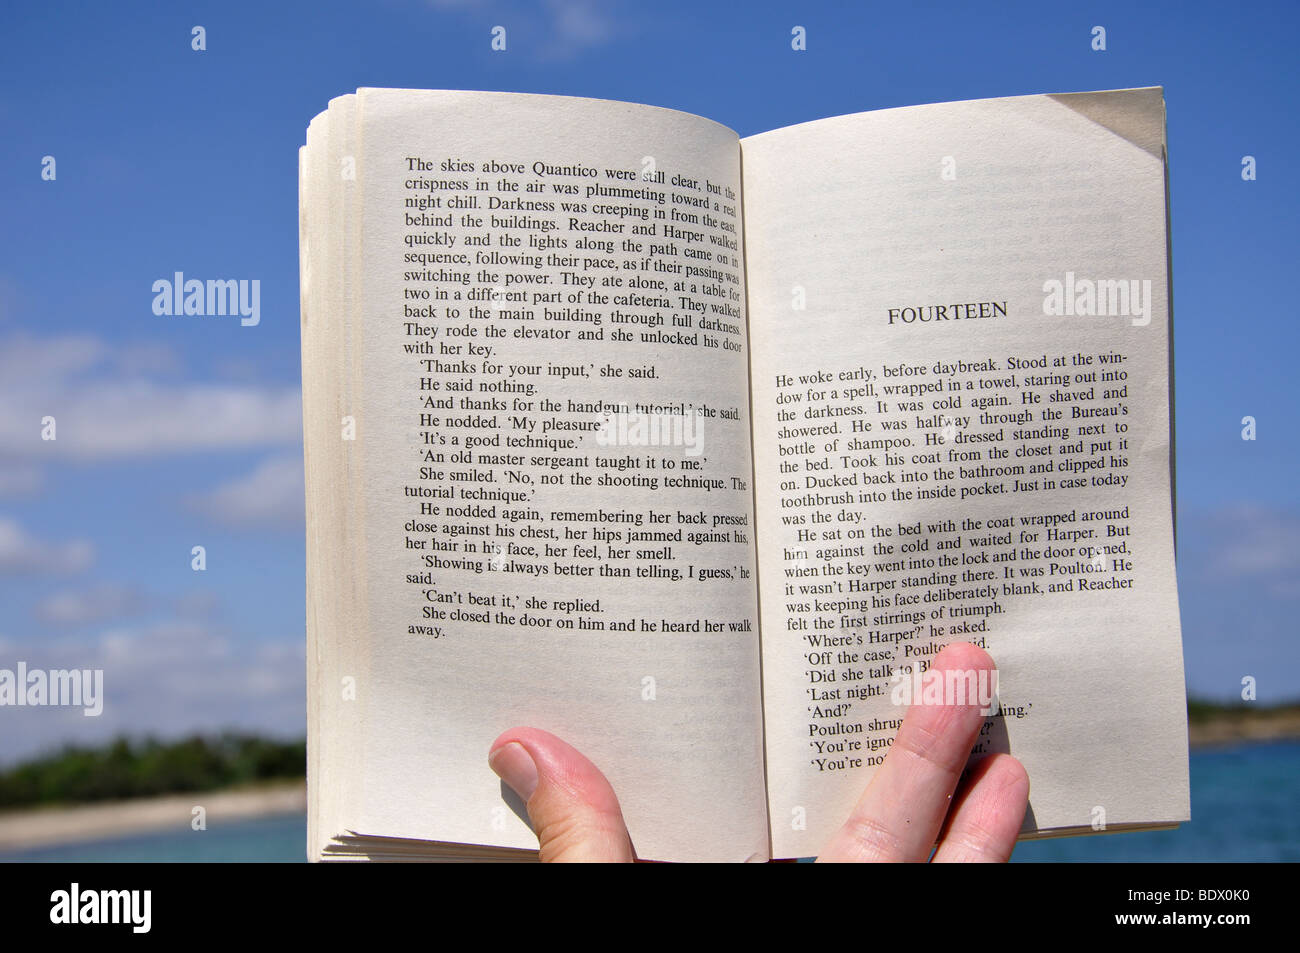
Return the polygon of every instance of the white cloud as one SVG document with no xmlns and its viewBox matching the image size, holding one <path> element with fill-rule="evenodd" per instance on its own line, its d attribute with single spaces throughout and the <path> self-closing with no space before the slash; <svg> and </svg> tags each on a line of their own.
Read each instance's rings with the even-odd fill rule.
<svg viewBox="0 0 1300 953">
<path fill-rule="evenodd" d="M 1260 701 L 1276 702 L 1294 700 L 1300 692 L 1300 678 L 1297 674 L 1296 612 L 1300 589 L 1300 513 L 1293 506 L 1241 503 L 1214 508 L 1180 507 L 1177 533 L 1179 598 L 1187 682 L 1191 694 L 1220 699 L 1238 698 L 1243 675 L 1258 676 Z"/>
<path fill-rule="evenodd" d="M 140 611 L 146 606 L 148 600 L 135 588 L 105 583 L 82 590 L 57 593 L 39 602 L 34 609 L 35 616 L 41 621 L 56 625 L 80 625 L 102 622 L 131 615 Z"/>
<path fill-rule="evenodd" d="M 170 374 L 179 371 L 182 365 L 181 359 L 171 345 L 156 341 L 127 344 L 116 350 L 115 357 L 115 365 L 123 374 L 161 373 Z"/>
<path fill-rule="evenodd" d="M 185 618 L 208 618 L 216 615 L 220 607 L 220 600 L 216 593 L 209 590 L 195 590 L 176 597 L 174 601 L 174 607 L 177 614 Z"/>
<path fill-rule="evenodd" d="M 194 622 L 172 621 L 148 625 L 112 628 L 89 640 L 8 640 L 0 657 L 0 667 L 13 668 L 20 659 L 30 668 L 103 670 L 103 714 L 92 718 L 73 708 L 7 708 L 1 713 L 6 727 L 0 734 L 0 760 L 11 761 L 67 743 L 95 744 L 122 733 L 168 737 L 232 728 L 297 737 L 305 733 L 305 646 L 302 637 L 252 644 L 233 643 L 222 632 Z"/>
<path fill-rule="evenodd" d="M 576 52 L 580 49 L 605 43 L 613 37 L 615 32 L 613 22 L 607 17 L 604 9 L 593 0 L 547 0 L 546 6 L 550 14 L 557 47 L 566 51 Z"/>
<path fill-rule="evenodd" d="M 108 350 L 103 342 L 89 335 L 72 335 L 59 338 L 39 339 L 23 335 L 8 337 L 0 349 L 0 383 L 8 390 L 15 384 L 33 384 L 50 380 L 62 380 L 77 372 L 87 370 L 106 358 Z"/>
<path fill-rule="evenodd" d="M 73 573 L 87 568 L 93 560 L 94 551 L 90 541 L 76 540 L 60 543 L 52 543 L 39 540 L 29 535 L 13 520 L 0 518 L 0 574 L 47 573 Z"/>
<path fill-rule="evenodd" d="M 1234 579 L 1252 578 L 1263 579 L 1279 576 L 1295 579 L 1300 572 L 1300 515 L 1286 510 L 1252 504 L 1241 504 L 1196 518 L 1198 531 L 1205 533 L 1210 546 L 1206 563 L 1212 572 Z"/>
<path fill-rule="evenodd" d="M 7 463 L 0 460 L 0 499 L 11 499 L 27 497 L 36 493 L 43 485 L 43 477 L 41 469 L 30 464 L 16 463 Z"/>
<path fill-rule="evenodd" d="M 39 339 L 18 335 L 0 342 L 0 404 L 6 411 L 0 418 L 0 445 L 9 461 L 31 462 L 52 457 L 87 461 L 185 452 L 244 449 L 260 446 L 295 445 L 301 440 L 301 403 L 299 387 L 161 380 L 145 376 L 173 370 L 179 362 L 168 346 L 146 343 L 112 346 L 89 335 Z M 41 439 L 45 417 L 55 418 L 55 440 Z"/>
<path fill-rule="evenodd" d="M 302 456 L 275 457 L 265 460 L 252 472 L 204 494 L 191 498 L 191 504 L 221 522 L 235 526 L 302 526 L 304 519 L 304 474 Z"/>
<path fill-rule="evenodd" d="M 427 0 L 433 8 L 462 14 L 471 13 L 484 24 L 483 43 L 487 47 L 489 26 L 502 25 L 507 29 L 507 52 L 523 50 L 535 59 L 545 60 L 568 59 L 587 49 L 609 43 L 620 32 L 609 10 L 620 5 L 610 2 L 600 3 L 595 0 L 545 0 L 538 9 L 531 4 L 511 3 L 486 4 L 478 0 Z M 523 36 L 532 40 L 526 47 L 516 45 Z"/>
</svg>

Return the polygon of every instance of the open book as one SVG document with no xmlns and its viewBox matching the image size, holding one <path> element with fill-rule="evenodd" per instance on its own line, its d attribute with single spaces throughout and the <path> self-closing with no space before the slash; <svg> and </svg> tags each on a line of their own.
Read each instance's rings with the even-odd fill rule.
<svg viewBox="0 0 1300 953">
<path fill-rule="evenodd" d="M 642 859 L 747 860 L 816 855 L 885 755 L 927 661 L 949 641 L 975 641 L 998 662 L 999 676 L 976 752 L 1011 751 L 1032 780 L 1024 836 L 1166 826 L 1189 818 L 1185 698 L 1174 562 L 1170 335 L 1164 106 L 1160 88 L 923 105 L 824 119 L 741 139 L 719 123 L 663 108 L 589 99 L 504 93 L 367 89 L 336 99 L 311 123 L 300 159 L 302 337 L 308 557 L 310 857 L 317 859 L 527 857 L 537 846 L 523 809 L 487 766 L 489 743 L 515 724 L 545 728 L 582 750 L 611 780 Z"/>
</svg>

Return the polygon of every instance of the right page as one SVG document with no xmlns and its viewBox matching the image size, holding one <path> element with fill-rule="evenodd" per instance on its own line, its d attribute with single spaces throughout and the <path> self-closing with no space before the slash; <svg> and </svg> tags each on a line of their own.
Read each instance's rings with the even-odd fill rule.
<svg viewBox="0 0 1300 953">
<path fill-rule="evenodd" d="M 812 856 L 843 821 L 890 744 L 927 661 L 946 643 L 972 640 L 998 663 L 998 713 L 987 721 L 975 752 L 1008 751 L 1023 761 L 1032 782 L 1025 834 L 1169 824 L 1189 818 L 1185 698 L 1173 547 L 1170 324 L 1163 99 L 1159 88 L 927 105 L 822 120 L 742 139 L 767 767 L 774 856 Z"/>
</svg>

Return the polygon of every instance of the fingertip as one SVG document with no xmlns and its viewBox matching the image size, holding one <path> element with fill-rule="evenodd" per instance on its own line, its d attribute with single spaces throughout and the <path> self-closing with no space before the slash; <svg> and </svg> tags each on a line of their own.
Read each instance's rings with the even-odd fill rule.
<svg viewBox="0 0 1300 953">
<path fill-rule="evenodd" d="M 535 761 L 525 747 L 516 741 L 512 740 L 493 748 L 489 755 L 489 765 L 499 778 L 503 781 L 525 802 L 529 801 L 536 790 L 540 781 L 539 769 Z"/>
<path fill-rule="evenodd" d="M 489 751 L 489 765 L 525 802 L 539 840 L 543 860 L 632 860 L 634 856 L 614 790 L 602 772 L 581 752 L 551 733 L 537 728 L 518 726 L 499 735 Z"/>
<path fill-rule="evenodd" d="M 1022 763 L 1009 754 L 999 753 L 984 757 L 973 763 L 963 778 L 939 839 L 939 847 L 934 856 L 935 862 L 1006 862 L 1012 854 L 1028 808 L 1029 776 Z"/>
<path fill-rule="evenodd" d="M 499 734 L 489 747 L 489 757 L 496 751 L 503 746 L 512 742 L 520 743 L 523 737 L 528 733 L 535 732 L 537 729 L 532 729 L 525 726 L 515 726 Z"/>
<path fill-rule="evenodd" d="M 557 784 L 570 791 L 585 796 L 602 798 L 606 791 L 612 792 L 604 775 L 586 756 L 556 735 L 536 727 L 518 726 L 500 735 L 493 744 L 493 753 L 510 744 L 517 745 L 526 751 L 544 780 Z"/>
<path fill-rule="evenodd" d="M 944 671 L 957 669 L 972 670 L 992 670 L 996 668 L 996 664 L 988 652 L 973 643 L 965 642 L 954 642 L 944 647 L 934 658 L 932 667 Z"/>
<path fill-rule="evenodd" d="M 1022 800 L 1027 804 L 1030 787 L 1030 779 L 1024 765 L 1015 757 L 1006 753 L 993 753 L 972 765 L 972 773 L 978 768 L 983 777 L 989 779 L 1011 799 Z"/>
</svg>

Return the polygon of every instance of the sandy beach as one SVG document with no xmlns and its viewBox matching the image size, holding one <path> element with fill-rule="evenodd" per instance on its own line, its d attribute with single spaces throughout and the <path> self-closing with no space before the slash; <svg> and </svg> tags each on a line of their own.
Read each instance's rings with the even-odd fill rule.
<svg viewBox="0 0 1300 953">
<path fill-rule="evenodd" d="M 189 830 L 193 825 L 195 807 L 203 807 L 208 830 L 228 821 L 281 814 L 306 813 L 306 782 L 298 781 L 252 788 L 207 792 L 67 807 L 56 807 L 0 813 L 0 852 L 115 837 L 168 829 Z"/>
</svg>

